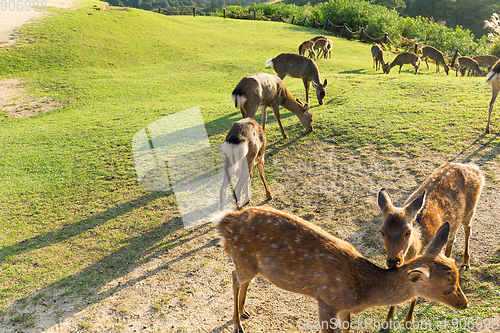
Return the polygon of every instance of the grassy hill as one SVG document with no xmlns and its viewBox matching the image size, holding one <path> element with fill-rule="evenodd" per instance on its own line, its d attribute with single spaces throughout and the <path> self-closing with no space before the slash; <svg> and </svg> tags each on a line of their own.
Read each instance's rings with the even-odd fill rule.
<svg viewBox="0 0 500 333">
<path fill-rule="evenodd" d="M 21 78 L 27 91 L 34 97 L 48 96 L 65 106 L 27 119 L 13 119 L 0 110 L 0 306 L 7 311 L 13 302 L 50 286 L 65 288 L 66 292 L 91 295 L 108 282 L 151 259 L 159 249 L 166 249 L 190 237 L 179 228 L 179 215 L 172 192 L 152 193 L 140 188 L 136 177 L 131 146 L 132 137 L 142 128 L 163 117 L 199 105 L 211 141 L 216 147 L 221 144 L 232 122 L 241 118 L 229 95 L 242 77 L 262 71 L 273 73 L 265 64 L 266 60 L 284 52 L 295 52 L 302 41 L 317 35 L 319 31 L 275 22 L 234 20 L 211 17 L 167 16 L 135 9 L 124 11 L 91 9 L 95 2 L 86 1 L 79 9 L 51 9 L 51 15 L 20 30 L 20 41 L 13 47 L 0 49 L 0 79 Z M 283 140 L 273 116 L 269 114 L 266 132 L 270 148 L 266 168 L 271 188 L 278 188 L 283 181 L 285 164 L 307 168 L 315 160 L 309 155 L 318 146 L 336 150 L 339 162 L 379 163 L 398 166 L 398 161 L 418 161 L 430 166 L 458 158 L 480 164 L 487 175 L 489 194 L 498 190 L 500 116 L 494 111 L 491 135 L 484 135 L 490 91 L 483 78 L 446 76 L 422 65 L 416 77 L 412 66 L 404 66 L 400 75 L 395 67 L 388 76 L 373 70 L 369 45 L 335 38 L 332 60 L 318 59 L 322 79 L 329 79 L 325 105 L 319 106 L 313 94 L 310 104 L 314 114 L 315 130 L 307 135 L 296 117 L 282 109 L 283 124 L 290 138 Z M 474 302 L 468 314 L 486 316 L 499 311 L 500 294 L 493 294 L 488 302 L 482 295 L 498 286 L 498 263 L 493 262 L 466 276 Z M 293 205 L 296 190 L 290 188 L 278 194 L 271 204 L 303 216 L 332 230 L 342 225 L 345 214 L 338 210 L 330 215 L 313 210 L 324 205 L 321 200 Z M 378 212 L 375 201 L 377 189 L 373 189 L 365 206 L 345 202 L 362 221 L 371 221 Z M 285 82 L 294 97 L 305 99 L 301 80 L 285 78 Z M 414 165 L 400 169 L 421 182 L 429 170 Z M 481 271 L 492 268 L 495 278 L 485 281 L 479 278 Z M 438 318 L 451 315 L 443 307 L 429 314 Z M 383 265 L 383 250 L 378 249 L 373 259 Z M 348 224 L 349 230 L 364 230 L 367 226 Z M 300 182 L 306 182 L 311 175 L 306 172 Z M 394 55 L 386 53 L 386 60 L 394 59 Z M 345 176 L 337 172 L 332 174 L 340 179 Z"/>
</svg>

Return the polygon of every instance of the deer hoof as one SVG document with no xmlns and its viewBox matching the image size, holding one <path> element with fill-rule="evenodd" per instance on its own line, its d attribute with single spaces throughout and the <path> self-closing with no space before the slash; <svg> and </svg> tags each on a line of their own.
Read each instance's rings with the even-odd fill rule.
<svg viewBox="0 0 500 333">
<path fill-rule="evenodd" d="M 469 265 L 467 264 L 462 264 L 460 270 L 461 271 L 468 271 L 469 269 Z"/>
<path fill-rule="evenodd" d="M 246 319 L 250 318 L 251 315 L 250 314 L 248 311 L 245 311 L 242 315 L 241 313 L 241 318 Z"/>
<path fill-rule="evenodd" d="M 245 333 L 245 332 L 242 327 L 238 327 L 240 328 L 235 328 L 235 333 Z"/>
<path fill-rule="evenodd" d="M 390 329 L 388 328 L 383 329 L 385 328 L 381 328 L 379 331 L 379 333 L 385 333 L 390 332 Z"/>
</svg>

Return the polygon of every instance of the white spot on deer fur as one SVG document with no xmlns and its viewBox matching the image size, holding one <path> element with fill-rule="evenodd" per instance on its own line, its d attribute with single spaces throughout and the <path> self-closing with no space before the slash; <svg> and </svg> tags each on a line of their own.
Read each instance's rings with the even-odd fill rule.
<svg viewBox="0 0 500 333">
<path fill-rule="evenodd" d="M 336 280 L 340 282 L 343 280 L 339 277 L 337 277 Z"/>
<path fill-rule="evenodd" d="M 243 251 L 244 250 L 244 246 L 242 246 L 244 245 L 240 246 L 240 251 Z"/>
<path fill-rule="evenodd" d="M 291 250 L 293 251 L 289 252 L 293 255 L 295 254 L 295 251 Z"/>
<path fill-rule="evenodd" d="M 237 241 L 238 240 L 238 236 L 234 236 L 234 241 Z"/>
<path fill-rule="evenodd" d="M 298 236 L 295 240 L 295 242 L 299 243 L 300 242 L 300 238 Z"/>
</svg>

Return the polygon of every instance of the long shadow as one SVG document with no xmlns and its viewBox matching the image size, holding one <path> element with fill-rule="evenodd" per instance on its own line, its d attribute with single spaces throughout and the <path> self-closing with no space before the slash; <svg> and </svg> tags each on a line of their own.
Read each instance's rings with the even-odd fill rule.
<svg viewBox="0 0 500 333">
<path fill-rule="evenodd" d="M 174 238 L 165 240 L 165 236 L 183 228 L 181 217 L 176 217 L 145 233 L 128 240 L 126 245 L 82 270 L 72 275 L 51 284 L 41 290 L 39 290 L 28 296 L 16 301 L 5 313 L 16 312 L 20 305 L 26 304 L 35 295 L 53 294 L 53 291 L 68 288 L 73 292 L 82 292 L 87 295 L 93 290 L 100 290 L 108 283 L 129 273 L 140 266 L 158 256 L 209 233 L 214 228 L 207 224 L 192 228 L 186 233 L 178 235 Z M 90 307 L 103 299 L 112 295 L 169 268 L 173 264 L 189 258 L 197 252 L 217 244 L 218 240 L 212 239 L 203 245 L 182 254 L 165 262 L 158 267 L 144 274 L 96 294 L 86 297 L 86 307 Z M 79 307 L 72 310 L 67 311 L 57 319 L 60 323 L 83 309 Z M 64 296 L 55 296 L 56 298 L 50 300 L 55 303 Z M 78 286 L 83 286 L 78 290 Z"/>
<path fill-rule="evenodd" d="M 0 249 L 0 263 L 4 262 L 7 257 L 18 255 L 22 253 L 50 246 L 83 233 L 89 230 L 97 227 L 111 220 L 128 213 L 134 210 L 148 205 L 152 202 L 159 199 L 172 194 L 172 192 L 151 192 L 139 198 L 133 199 L 95 215 L 89 217 L 72 224 L 65 226 L 61 229 L 38 235 L 20 242 Z"/>
<path fill-rule="evenodd" d="M 459 162 L 464 163 L 468 163 L 474 161 L 479 165 L 481 165 L 491 160 L 500 155 L 500 143 L 495 146 L 494 147 L 491 143 L 497 139 L 498 135 L 491 138 L 485 143 L 481 143 L 486 136 L 485 132 L 477 138 L 466 148 L 456 155 L 453 160 Z M 487 149 L 491 149 L 489 153 L 486 153 Z M 482 155 L 478 160 L 476 157 Z M 473 151 L 469 152 L 472 147 Z M 475 146 L 479 145 L 479 147 Z"/>
</svg>

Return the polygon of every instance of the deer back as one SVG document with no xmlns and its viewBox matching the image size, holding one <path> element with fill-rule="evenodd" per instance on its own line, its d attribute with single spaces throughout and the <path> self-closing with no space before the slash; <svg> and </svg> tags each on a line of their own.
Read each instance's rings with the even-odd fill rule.
<svg viewBox="0 0 500 333">
<path fill-rule="evenodd" d="M 266 136 L 260 124 L 254 118 L 244 118 L 234 123 L 226 136 L 225 142 L 235 145 L 245 143 L 248 149 L 246 154 L 249 170 L 251 170 L 263 157 L 265 153 L 266 143 Z"/>
<path fill-rule="evenodd" d="M 494 66 L 495 64 L 499 59 L 497 56 L 491 55 L 478 55 L 471 58 L 474 60 L 478 63 L 479 67 L 483 67 L 490 68 Z"/>
<path fill-rule="evenodd" d="M 477 200 L 484 182 L 482 174 L 478 167 L 472 164 L 446 163 L 432 173 L 424 182 L 405 202 L 402 207 L 394 206 L 388 193 L 384 188 L 379 192 L 378 203 L 382 213 L 383 223 L 380 229 L 387 252 L 387 262 L 389 266 L 398 265 L 418 254 L 422 248 L 426 247 L 433 238 L 436 232 L 445 222 L 449 222 L 453 236 L 459 227 L 463 218 L 474 211 Z"/>
</svg>

